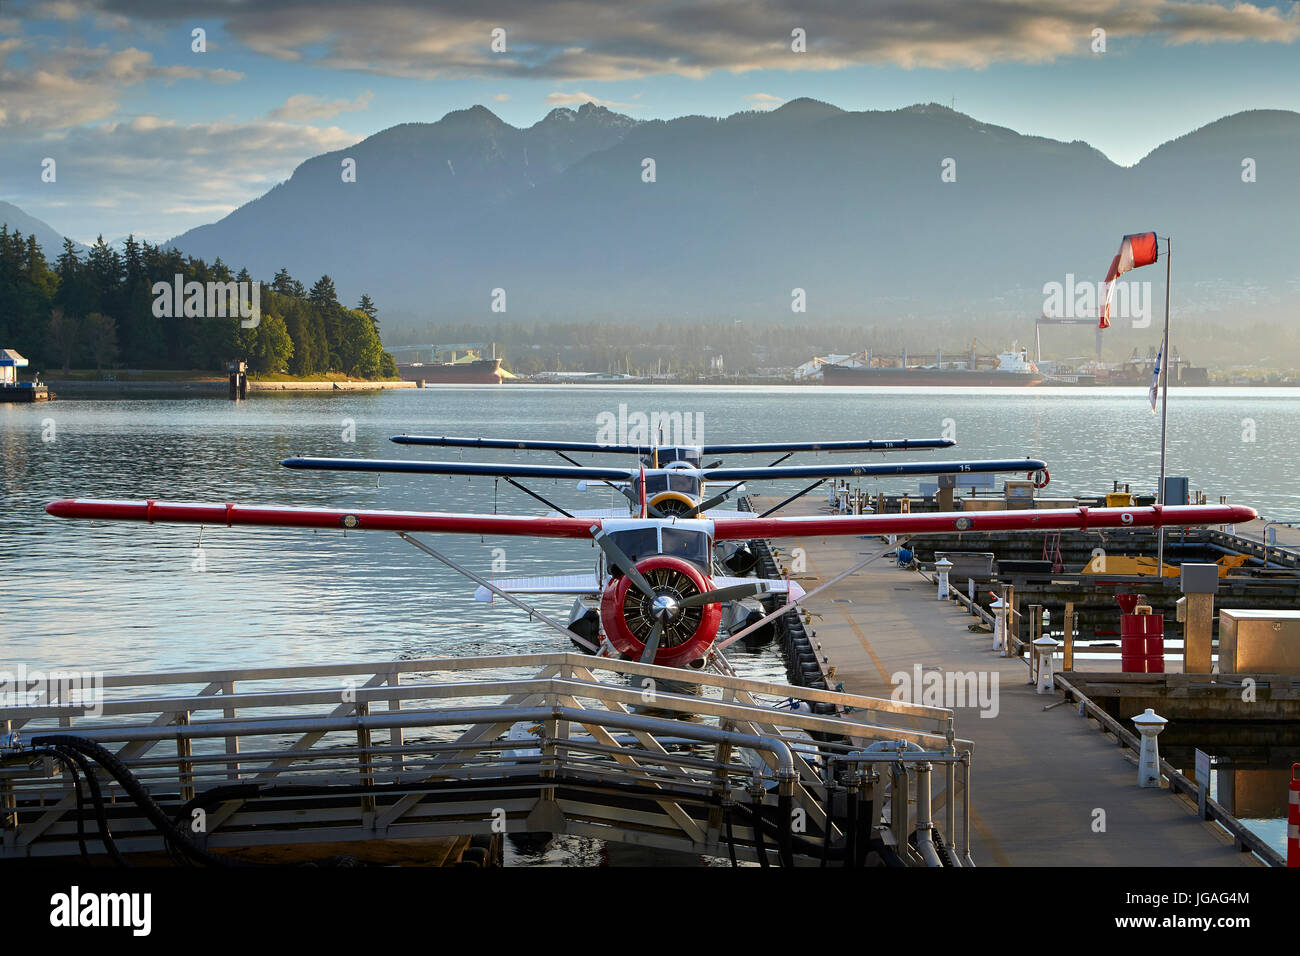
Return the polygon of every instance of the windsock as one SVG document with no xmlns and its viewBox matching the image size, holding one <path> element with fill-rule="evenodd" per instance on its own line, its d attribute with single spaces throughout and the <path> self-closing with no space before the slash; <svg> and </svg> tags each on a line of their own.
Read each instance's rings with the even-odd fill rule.
<svg viewBox="0 0 1300 956">
<path fill-rule="evenodd" d="M 1119 253 L 1112 260 L 1105 279 L 1106 291 L 1100 315 L 1099 328 L 1104 329 L 1110 327 L 1110 310 L 1116 278 L 1133 269 L 1154 263 L 1158 256 L 1157 236 L 1154 232 L 1127 235 L 1123 237 Z"/>
</svg>

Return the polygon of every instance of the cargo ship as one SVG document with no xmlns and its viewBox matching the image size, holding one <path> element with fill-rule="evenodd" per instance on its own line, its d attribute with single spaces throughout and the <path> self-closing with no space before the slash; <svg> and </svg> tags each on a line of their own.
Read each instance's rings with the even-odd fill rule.
<svg viewBox="0 0 1300 956">
<path fill-rule="evenodd" d="M 501 368 L 502 359 L 498 357 L 493 342 L 490 357 L 482 356 L 488 345 L 414 346 L 402 346 L 390 348 L 390 353 L 409 352 L 431 352 L 433 360 L 427 363 L 417 362 L 397 363 L 398 373 L 404 380 L 436 384 L 496 384 L 517 377 Z M 450 360 L 438 361 L 439 357 L 449 354 Z M 456 355 L 463 350 L 463 355 Z"/>
<path fill-rule="evenodd" d="M 500 384 L 508 373 L 501 369 L 501 358 L 481 359 L 455 362 L 398 364 L 399 375 L 406 381 L 423 381 L 428 384 Z"/>
<path fill-rule="evenodd" d="M 996 367 L 980 368 L 972 367 L 972 363 L 938 363 L 931 365 L 907 365 L 905 355 L 900 365 L 885 367 L 869 364 L 852 357 L 843 362 L 823 364 L 820 368 L 823 384 L 835 386 L 969 386 L 985 387 L 1030 386 L 1041 384 L 1045 378 L 1035 365 L 1027 359 L 1027 350 L 1012 350 L 998 354 Z"/>
</svg>

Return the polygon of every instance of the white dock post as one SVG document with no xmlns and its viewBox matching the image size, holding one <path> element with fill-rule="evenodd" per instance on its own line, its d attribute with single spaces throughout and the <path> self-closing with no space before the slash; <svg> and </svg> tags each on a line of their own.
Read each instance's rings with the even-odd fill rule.
<svg viewBox="0 0 1300 956">
<path fill-rule="evenodd" d="M 1005 627 L 1005 603 L 999 596 L 989 605 L 994 617 L 993 640 L 993 650 L 998 651 L 1003 649 L 1003 634 Z"/>
<path fill-rule="evenodd" d="M 949 571 L 953 567 L 953 563 L 945 557 L 935 562 L 935 567 L 938 574 L 938 586 L 937 601 L 943 601 L 949 598 Z"/>
<path fill-rule="evenodd" d="M 1035 652 L 1037 659 L 1037 675 L 1036 694 L 1055 694 L 1054 682 L 1053 661 L 1054 654 L 1059 646 L 1058 641 L 1044 635 L 1033 642 Z"/>
<path fill-rule="evenodd" d="M 1147 708 L 1143 713 L 1131 719 L 1142 736 L 1138 770 L 1138 786 L 1145 788 L 1156 788 L 1160 786 L 1159 752 L 1157 738 L 1166 725 L 1168 721 L 1154 712 L 1151 708 Z"/>
</svg>

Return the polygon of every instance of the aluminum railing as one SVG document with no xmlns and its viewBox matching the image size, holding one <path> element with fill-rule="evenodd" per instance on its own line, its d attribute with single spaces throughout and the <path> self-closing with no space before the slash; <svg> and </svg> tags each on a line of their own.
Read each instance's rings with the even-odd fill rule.
<svg viewBox="0 0 1300 956">
<path fill-rule="evenodd" d="M 890 799 L 889 832 L 905 834 L 896 851 L 905 862 L 932 862 L 926 838 L 936 809 L 946 808 L 945 837 L 959 860 L 969 862 L 968 784 L 971 744 L 955 737 L 951 710 L 735 677 L 721 660 L 721 673 L 617 662 L 576 652 L 103 676 L 102 694 L 91 708 L 43 698 L 0 708 L 0 729 L 26 745 L 46 734 L 70 734 L 110 749 L 168 813 L 200 811 L 199 842 L 214 850 L 253 846 L 426 838 L 452 834 L 548 830 L 708 854 L 757 858 L 762 815 L 782 806 L 797 809 L 814 833 L 844 836 L 825 812 L 844 782 L 828 770 L 882 741 L 907 751 L 884 762 L 903 773 L 890 786 L 907 794 L 923 763 L 943 765 L 947 784 L 935 800 Z M 31 767 L 11 759 L 0 770 L 4 828 L 0 859 L 76 853 L 76 799 L 68 779 L 48 760 Z M 113 831 L 123 853 L 157 851 L 165 845 L 162 835 L 131 805 L 122 786 L 103 774 Z M 733 828 L 733 848 L 723 838 L 725 814 L 747 792 L 760 818 Z M 959 837 L 956 817 L 959 798 L 965 808 Z M 905 840 L 916 830 L 918 850 Z"/>
</svg>

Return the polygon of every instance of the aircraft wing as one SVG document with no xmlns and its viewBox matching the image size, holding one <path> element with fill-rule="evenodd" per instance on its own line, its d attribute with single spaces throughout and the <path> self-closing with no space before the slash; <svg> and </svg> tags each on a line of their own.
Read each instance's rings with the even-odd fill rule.
<svg viewBox="0 0 1300 956">
<path fill-rule="evenodd" d="M 459 476 L 629 481 L 637 476 L 639 469 L 598 466 L 538 465 L 511 462 L 487 463 L 335 458 L 300 456 L 284 459 L 281 464 L 289 468 L 315 470 L 437 474 Z M 677 474 L 697 476 L 704 480 L 718 482 L 820 478 L 1008 472 L 1031 472 L 1046 468 L 1046 461 L 1027 459 L 935 461 L 865 464 L 818 464 L 738 468 L 694 469 L 690 468 L 672 469 Z"/>
<path fill-rule="evenodd" d="M 1259 516 L 1253 508 L 1233 505 L 1188 505 L 1121 508 L 1089 508 L 849 516 L 719 517 L 710 519 L 715 540 L 895 534 L 1009 531 L 1027 531 L 1183 526 L 1244 523 Z M 66 499 L 49 503 L 45 510 L 55 517 L 88 519 L 226 525 L 464 534 L 587 539 L 601 520 L 576 517 L 535 517 L 258 506 L 82 499 Z"/>
<path fill-rule="evenodd" d="M 799 516 L 744 519 L 713 518 L 715 540 L 725 540 L 853 535 L 914 534 L 966 532 L 1083 530 L 1113 528 L 1188 526 L 1242 523 L 1258 517 L 1256 510 L 1243 506 L 1216 505 L 1156 506 L 1125 508 L 1086 508 L 914 514 L 886 514 L 855 516 Z"/>
<path fill-rule="evenodd" d="M 493 580 L 492 584 L 504 592 L 511 593 L 554 595 L 598 595 L 601 590 L 595 573 L 580 574 L 503 579 Z M 491 603 L 495 596 L 487 587 L 479 586 L 474 595 L 476 601 Z"/>
<path fill-rule="evenodd" d="M 238 505 L 232 504 L 202 504 L 84 499 L 65 499 L 48 504 L 45 510 L 53 516 L 66 518 L 202 524 L 383 531 L 448 533 L 556 538 L 590 538 L 594 522 L 585 518 L 500 516 L 491 515 Z"/>
<path fill-rule="evenodd" d="M 625 506 L 599 509 L 580 509 L 570 510 L 569 514 L 574 517 L 596 521 L 604 519 L 627 519 L 630 514 L 629 508 Z M 561 516 L 559 512 L 551 511 L 547 515 L 555 517 Z"/>
<path fill-rule="evenodd" d="M 335 458 L 299 456 L 285 459 L 281 463 L 284 467 L 312 470 L 437 474 L 454 476 L 570 479 L 629 481 L 638 474 L 639 469 L 599 466 L 538 465 L 519 463 L 487 463 Z"/>
<path fill-rule="evenodd" d="M 869 464 L 847 464 L 837 465 L 815 464 L 761 467 L 700 469 L 697 474 L 703 479 L 716 482 L 748 480 L 768 480 L 880 476 L 1015 472 L 1030 473 L 1048 467 L 1043 460 L 1027 459 L 904 462 Z"/>
<path fill-rule="evenodd" d="M 817 452 L 880 451 L 947 448 L 956 445 L 955 441 L 947 439 L 901 439 L 810 442 L 776 442 L 711 444 L 698 446 L 702 454 L 739 454 L 810 451 Z M 613 445 L 588 442 L 475 438 L 439 436 L 401 435 L 390 438 L 394 443 L 426 446 L 512 450 L 565 451 L 622 454 L 650 455 L 654 445 Z"/>
<path fill-rule="evenodd" d="M 838 453 L 856 451 L 881 451 L 952 448 L 957 442 L 947 439 L 888 439 L 884 440 L 860 440 L 809 442 L 786 442 L 719 444 L 701 446 L 702 454 L 726 454 L 792 452 L 806 451 Z"/>
</svg>

